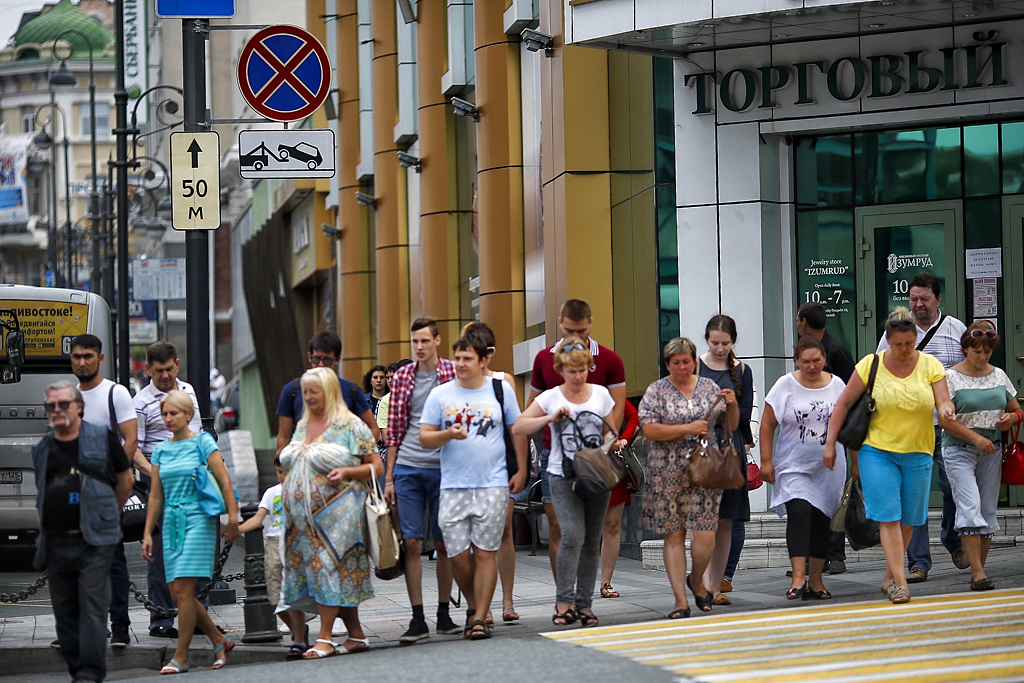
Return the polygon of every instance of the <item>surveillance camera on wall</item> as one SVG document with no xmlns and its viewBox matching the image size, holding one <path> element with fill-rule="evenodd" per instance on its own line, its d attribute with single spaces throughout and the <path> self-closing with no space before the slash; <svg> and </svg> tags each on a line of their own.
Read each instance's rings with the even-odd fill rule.
<svg viewBox="0 0 1024 683">
<path fill-rule="evenodd" d="M 413 168 L 418 174 L 421 170 L 421 160 L 414 156 L 404 152 L 397 152 L 397 156 L 400 164 L 403 168 Z"/>
<path fill-rule="evenodd" d="M 553 43 L 553 37 L 531 28 L 526 28 L 520 33 L 524 44 L 527 49 L 532 52 L 536 52 L 542 49 L 545 51 L 546 56 L 550 57 Z"/>
<path fill-rule="evenodd" d="M 376 210 L 377 206 L 377 200 L 371 195 L 357 191 L 356 193 L 357 203 L 361 206 L 366 206 Z"/>
<path fill-rule="evenodd" d="M 454 114 L 461 116 L 471 116 L 475 121 L 479 121 L 479 112 L 476 106 L 472 103 L 457 97 L 452 97 L 450 101 L 453 107 Z"/>
</svg>

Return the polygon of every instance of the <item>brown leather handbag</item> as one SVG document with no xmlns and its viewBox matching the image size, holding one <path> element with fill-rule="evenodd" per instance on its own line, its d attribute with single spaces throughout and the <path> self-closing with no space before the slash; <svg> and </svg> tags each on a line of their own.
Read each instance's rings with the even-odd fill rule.
<svg viewBox="0 0 1024 683">
<path fill-rule="evenodd" d="M 690 483 L 694 486 L 706 489 L 734 489 L 746 485 L 746 478 L 743 466 L 743 461 L 732 442 L 732 431 L 726 428 L 726 437 L 724 445 L 719 445 L 709 419 L 715 408 L 723 399 L 719 398 L 709 410 L 705 418 L 708 422 L 708 434 L 700 438 L 697 444 L 691 448 L 688 454 Z"/>
</svg>

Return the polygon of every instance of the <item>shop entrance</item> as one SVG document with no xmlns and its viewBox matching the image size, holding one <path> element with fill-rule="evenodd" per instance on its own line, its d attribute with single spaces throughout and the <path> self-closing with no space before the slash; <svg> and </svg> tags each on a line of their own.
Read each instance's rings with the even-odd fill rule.
<svg viewBox="0 0 1024 683">
<path fill-rule="evenodd" d="M 858 346 L 866 353 L 877 346 L 885 319 L 896 306 L 908 306 L 909 279 L 921 271 L 931 272 L 938 278 L 942 293 L 940 311 L 964 319 L 964 312 L 959 310 L 962 300 L 964 252 L 962 242 L 962 204 L 958 201 L 939 201 L 909 205 L 888 205 L 856 208 L 855 223 L 857 251 L 858 331 Z M 1024 202 L 1019 207 L 1024 217 Z"/>
</svg>

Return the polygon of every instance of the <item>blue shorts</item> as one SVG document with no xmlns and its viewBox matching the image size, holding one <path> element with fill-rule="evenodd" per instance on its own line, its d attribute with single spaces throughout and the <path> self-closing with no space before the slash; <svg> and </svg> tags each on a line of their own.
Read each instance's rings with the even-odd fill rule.
<svg viewBox="0 0 1024 683">
<path fill-rule="evenodd" d="M 550 484 L 549 479 L 550 475 L 547 468 L 549 459 L 550 449 L 542 449 L 540 453 L 540 471 L 542 502 L 545 504 L 552 504 Z"/>
<path fill-rule="evenodd" d="M 429 514 L 431 526 L 431 537 L 436 541 L 444 542 L 439 523 L 438 514 L 441 474 L 440 469 L 428 469 L 405 466 L 396 463 L 393 472 L 393 479 L 397 501 L 401 532 L 403 539 L 424 539 L 425 516 Z"/>
<path fill-rule="evenodd" d="M 899 521 L 904 526 L 919 526 L 927 521 L 933 459 L 930 453 L 895 453 L 864 445 L 858 454 L 858 464 L 865 502 L 866 517 L 879 522 Z"/>
</svg>

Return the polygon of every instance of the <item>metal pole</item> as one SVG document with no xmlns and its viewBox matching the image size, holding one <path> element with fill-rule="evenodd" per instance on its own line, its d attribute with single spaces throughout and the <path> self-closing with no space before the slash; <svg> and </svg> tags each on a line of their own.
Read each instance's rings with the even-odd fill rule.
<svg viewBox="0 0 1024 683">
<path fill-rule="evenodd" d="M 57 227 L 57 212 L 58 208 L 57 189 L 57 175 L 58 171 L 57 156 L 57 138 L 55 93 L 51 88 L 50 95 L 50 119 L 52 136 L 51 155 L 51 190 L 50 194 L 51 212 L 49 221 L 48 250 L 47 256 L 50 267 L 54 274 L 54 284 L 58 287 L 64 287 L 64 280 L 58 258 L 58 243 L 59 235 Z"/>
<path fill-rule="evenodd" d="M 210 373 L 209 286 L 209 233 L 205 230 L 189 230 L 186 234 L 186 264 L 187 376 L 195 391 L 205 431 L 213 433 L 214 418 L 210 413 L 209 378 Z M 206 99 L 206 43 L 209 33 L 209 20 L 188 18 L 182 20 L 184 132 L 203 132 L 209 130 Z"/>
<path fill-rule="evenodd" d="M 114 281 L 116 267 L 113 214 L 114 180 L 114 171 L 115 165 L 112 159 L 108 159 L 108 177 L 106 186 L 103 192 L 103 228 L 106 232 L 105 271 L 103 279 L 104 287 L 104 298 L 108 303 L 112 319 L 111 350 L 111 357 L 117 360 L 118 356 L 117 350 L 118 346 L 117 342 L 116 307 Z"/>
<path fill-rule="evenodd" d="M 89 42 L 89 71 L 90 81 L 89 85 L 91 133 L 90 137 L 91 149 L 91 164 L 92 182 L 89 200 L 89 208 L 92 244 L 92 259 L 90 279 L 90 291 L 103 294 L 101 263 L 101 244 L 103 237 L 99 221 L 99 202 L 97 170 L 96 113 L 96 88 L 93 61 L 92 46 Z"/>
<path fill-rule="evenodd" d="M 117 293 L 118 377 L 121 384 L 128 388 L 130 376 L 130 361 L 128 311 L 129 306 L 128 295 L 128 198 L 127 175 L 127 107 L 128 95 L 125 89 L 124 0 L 115 0 L 116 84 L 114 95 L 116 115 L 117 191 L 117 234 L 119 258 L 118 264 Z"/>
<path fill-rule="evenodd" d="M 75 283 L 73 269 L 73 256 L 74 252 L 72 231 L 73 229 L 71 218 L 71 206 L 69 164 L 69 144 L 66 115 L 64 118 L 64 139 L 63 143 L 64 153 L 65 185 L 65 204 L 66 214 L 65 231 L 66 245 L 67 287 L 74 287 Z"/>
</svg>

